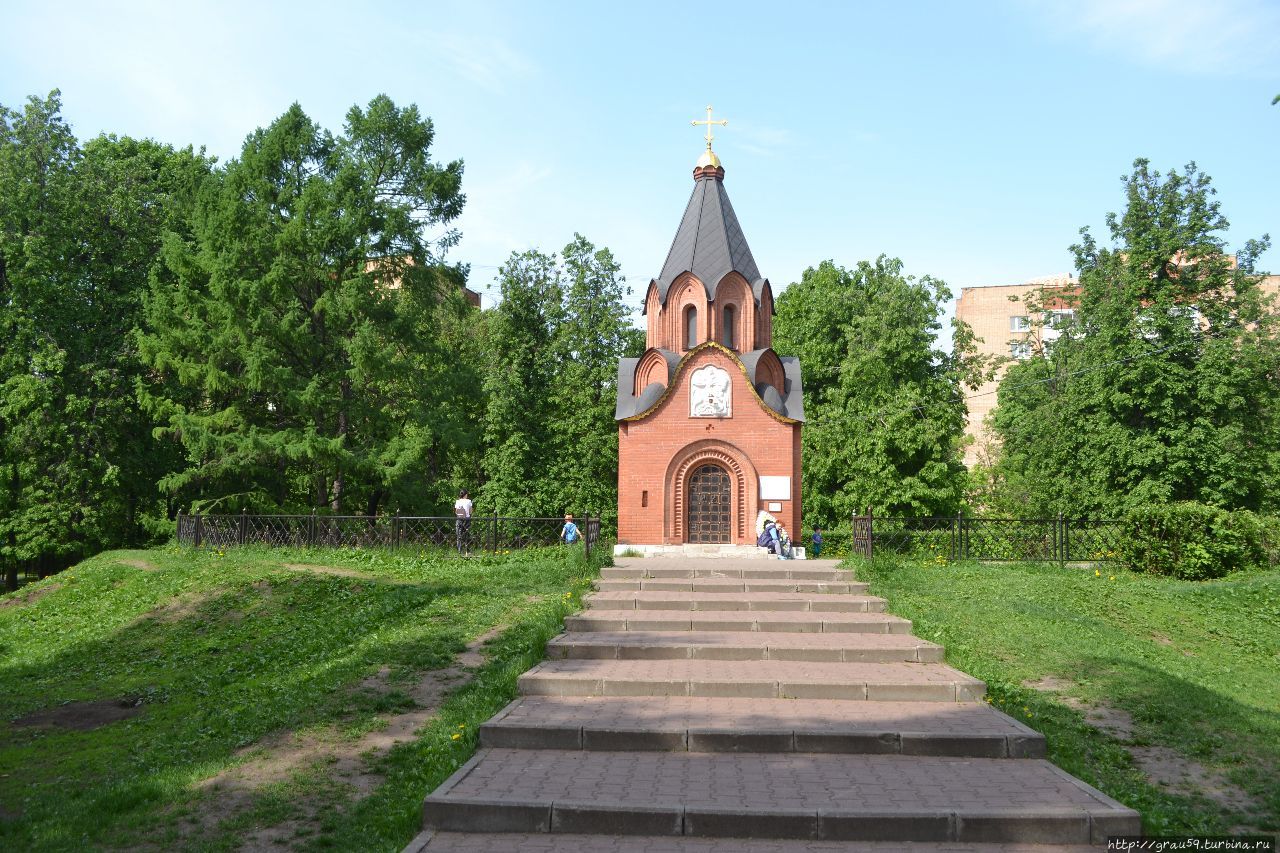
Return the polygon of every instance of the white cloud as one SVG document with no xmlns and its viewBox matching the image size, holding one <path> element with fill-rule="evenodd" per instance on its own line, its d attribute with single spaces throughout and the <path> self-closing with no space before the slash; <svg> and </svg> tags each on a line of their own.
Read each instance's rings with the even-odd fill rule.
<svg viewBox="0 0 1280 853">
<path fill-rule="evenodd" d="M 793 144 L 794 134 L 789 130 L 745 121 L 733 123 L 726 128 L 726 139 L 731 139 L 733 146 L 760 156 L 775 156 L 789 148 Z"/>
<path fill-rule="evenodd" d="M 1180 69 L 1191 73 L 1246 74 L 1275 73 L 1280 66 L 1280 6 L 1260 0 L 1069 0 L 1033 0 L 1029 6 L 1042 12 L 1050 26 L 1069 37 L 1082 37 L 1098 48 L 1156 67 Z"/>
<path fill-rule="evenodd" d="M 477 38 L 454 33 L 433 33 L 429 39 L 430 50 L 439 51 L 441 59 L 459 75 L 477 86 L 495 94 L 501 94 L 506 91 L 511 80 L 530 76 L 536 72 L 536 65 L 524 55 L 501 39 L 491 36 Z"/>
</svg>

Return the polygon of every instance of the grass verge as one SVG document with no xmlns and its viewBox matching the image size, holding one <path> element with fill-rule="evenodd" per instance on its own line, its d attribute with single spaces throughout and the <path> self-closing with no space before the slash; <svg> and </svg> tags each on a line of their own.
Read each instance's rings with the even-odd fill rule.
<svg viewBox="0 0 1280 853">
<path fill-rule="evenodd" d="M 578 551 L 554 548 L 460 560 L 404 552 L 240 549 L 223 552 L 174 548 L 108 552 L 0 601 L 0 849 L 65 850 L 99 847 L 235 850 L 266 826 L 290 824 L 290 835 L 272 842 L 303 849 L 396 850 L 417 833 L 422 798 L 475 750 L 475 728 L 515 694 L 515 678 L 536 661 L 598 572 Z M 304 732 L 314 738 L 355 740 L 410 705 L 409 688 L 426 674 L 449 667 L 468 642 L 499 627 L 505 629 L 485 647 L 486 659 L 445 701 L 416 738 L 371 759 L 379 784 L 365 797 L 319 763 L 302 767 L 275 783 L 234 792 L 239 808 L 225 810 L 227 793 L 202 784 L 249 759 L 254 748 L 285 732 Z M 370 691 L 364 685 L 380 673 L 388 689 Z"/>
<path fill-rule="evenodd" d="M 1052 564 L 943 564 L 879 557 L 872 561 L 856 559 L 846 564 L 871 583 L 871 593 L 887 598 L 891 612 L 913 620 L 916 635 L 947 646 L 947 662 L 987 682 L 992 703 L 1045 734 L 1051 761 L 1142 813 L 1147 834 L 1202 834 L 1244 830 L 1280 831 L 1280 619 L 1280 571 L 1241 573 L 1211 582 L 1186 582 L 1110 569 L 1063 568 Z M 1155 786 L 1133 760 L 1133 749 L 1164 747 L 1223 776 L 1249 796 L 1252 805 L 1226 806 L 1201 792 Z M 1088 706 L 1117 709 L 1133 719 L 1133 733 L 1114 737 L 1085 722 Z M 1053 693 L 1027 686 L 1052 676 Z"/>
</svg>

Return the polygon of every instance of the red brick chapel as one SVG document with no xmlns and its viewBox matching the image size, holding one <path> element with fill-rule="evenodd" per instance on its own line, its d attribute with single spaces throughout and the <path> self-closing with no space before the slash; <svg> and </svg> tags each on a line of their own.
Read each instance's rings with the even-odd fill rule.
<svg viewBox="0 0 1280 853">
<path fill-rule="evenodd" d="M 778 355 L 772 348 L 773 297 L 770 282 L 761 276 L 725 190 L 723 165 L 711 149 L 709 126 L 707 147 L 693 172 L 694 188 L 660 275 L 649 283 L 643 311 L 647 321 L 647 349 L 641 357 L 620 360 L 616 417 L 619 430 L 618 545 L 755 544 L 757 511 L 768 510 L 798 541 L 801 516 L 801 428 L 804 421 L 799 360 Z"/>
</svg>

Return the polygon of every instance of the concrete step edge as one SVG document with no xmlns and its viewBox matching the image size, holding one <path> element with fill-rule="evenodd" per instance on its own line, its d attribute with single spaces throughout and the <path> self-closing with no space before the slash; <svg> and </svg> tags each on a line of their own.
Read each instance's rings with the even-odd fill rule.
<svg viewBox="0 0 1280 853">
<path fill-rule="evenodd" d="M 1045 757 L 1044 735 L 1013 730 L 1003 734 L 957 734 L 903 730 L 891 731 L 820 729 L 782 729 L 775 731 L 745 731 L 739 728 L 696 727 L 667 729 L 512 723 L 493 719 L 480 727 L 480 746 L 488 748 L 604 751 L 617 752 L 658 751 L 779 753 L 784 752 L 878 755 L 914 755 L 1020 759 Z"/>
<path fill-rule="evenodd" d="M 912 622 L 881 611 L 856 612 L 856 615 L 873 618 L 852 620 L 842 619 L 839 612 L 805 612 L 805 618 L 792 619 L 786 618 L 802 611 L 748 611 L 737 614 L 735 618 L 724 620 L 707 616 L 713 613 L 728 614 L 732 611 L 607 610 L 603 611 L 586 611 L 576 616 L 566 617 L 565 628 L 573 632 L 614 631 L 681 631 L 702 630 L 722 632 L 738 631 L 747 632 L 882 633 L 911 634 Z"/>
<path fill-rule="evenodd" d="M 609 697 L 632 696 L 684 696 L 710 698 L 772 698 L 816 700 L 965 702 L 980 701 L 985 694 L 985 684 L 979 681 L 934 682 L 930 683 L 848 681 L 748 681 L 736 680 L 710 681 L 683 679 L 633 678 L 608 678 L 564 676 L 550 677 L 528 672 L 518 678 L 518 690 L 521 696 L 600 696 Z"/>
<path fill-rule="evenodd" d="M 842 646 L 806 645 L 800 638 L 831 635 L 815 633 L 792 633 L 786 636 L 798 638 L 796 642 L 777 641 L 762 645 L 747 642 L 746 638 L 758 636 L 760 632 L 739 632 L 740 642 L 729 641 L 712 644 L 684 643 L 676 641 L 656 642 L 647 637 L 633 642 L 617 639 L 600 642 L 591 641 L 591 632 L 573 632 L 552 639 L 547 645 L 547 658 L 551 660 L 576 659 L 633 660 L 757 660 L 852 663 L 891 662 L 942 663 L 944 659 L 943 647 L 923 641 L 899 646 L 879 647 L 865 644 L 859 647 L 855 637 L 907 637 L 911 635 L 876 633 L 845 633 L 838 636 L 851 638 Z M 693 635 L 692 631 L 678 633 Z"/>
<path fill-rule="evenodd" d="M 637 805 L 596 801 L 520 801 L 480 798 L 453 798 L 437 793 L 427 796 L 423 811 L 424 827 L 444 832 L 505 832 L 751 838 L 786 838 L 857 841 L 1102 844 L 1109 835 L 1138 834 L 1141 830 L 1140 817 L 1132 810 L 1035 807 L 971 810 L 946 808 L 896 811 L 844 809 L 720 808 L 667 803 Z"/>
<path fill-rule="evenodd" d="M 548 835 L 527 833 L 456 833 L 425 830 L 402 853 L 527 853 L 531 850 L 548 850 Z M 725 850 L 716 839 L 685 836 L 632 836 L 625 839 L 618 836 L 561 833 L 555 836 L 554 849 L 560 853 L 598 853 L 602 850 L 650 851 L 658 849 L 675 853 L 708 853 Z M 1098 853 L 1092 845 L 1055 845 L 1003 843 L 915 842 L 910 845 L 911 853 Z M 812 839 L 738 839 L 733 840 L 733 853 L 812 853 Z M 832 853 L 903 853 L 902 842 L 828 841 L 821 848 Z"/>
</svg>

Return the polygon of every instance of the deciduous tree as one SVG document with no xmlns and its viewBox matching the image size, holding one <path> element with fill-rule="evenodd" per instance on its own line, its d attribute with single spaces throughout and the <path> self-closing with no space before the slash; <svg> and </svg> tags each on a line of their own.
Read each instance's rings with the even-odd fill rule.
<svg viewBox="0 0 1280 853">
<path fill-rule="evenodd" d="M 56 91 L 46 99 L 31 98 L 21 112 L 0 108 L 0 377 L 0 470 L 0 554 L 12 582 L 19 561 L 51 569 L 95 550 L 140 541 L 148 519 L 155 528 L 166 513 L 153 486 L 166 461 L 151 436 L 151 421 L 136 405 L 133 388 L 141 372 L 134 345 L 142 292 L 163 232 L 181 233 L 191 197 L 210 169 L 207 159 L 189 149 L 180 151 L 149 141 L 100 137 L 81 147 L 62 117 Z"/>
<path fill-rule="evenodd" d="M 1162 176 L 1140 158 L 1124 181 L 1125 213 L 1106 217 L 1112 246 L 1100 246 L 1087 228 L 1073 249 L 1080 280 L 1079 295 L 1058 294 L 1077 305 L 1076 319 L 1037 357 L 1011 368 L 1003 379 L 994 424 L 1003 446 L 995 472 L 1003 494 L 1037 513 L 1114 514 L 1138 506 L 1188 500 L 1229 508 L 1275 510 L 1280 476 L 1280 356 L 1277 319 L 1260 292 L 1253 263 L 1269 242 L 1250 240 L 1232 256 L 1223 238 L 1227 225 L 1208 177 L 1193 164 Z"/>
<path fill-rule="evenodd" d="M 934 348 L 943 308 L 951 293 L 939 279 L 903 275 L 901 261 L 882 256 L 848 270 L 829 261 L 805 271 L 800 282 L 790 285 L 778 299 L 774 346 L 782 353 L 799 357 L 804 368 L 806 424 L 803 431 L 805 512 L 807 525 L 842 526 L 852 513 L 871 505 L 877 513 L 927 515 L 955 513 L 961 503 L 966 479 L 960 452 L 965 420 L 962 386 L 976 368 L 967 326 L 959 325 L 952 356 Z"/>
</svg>

